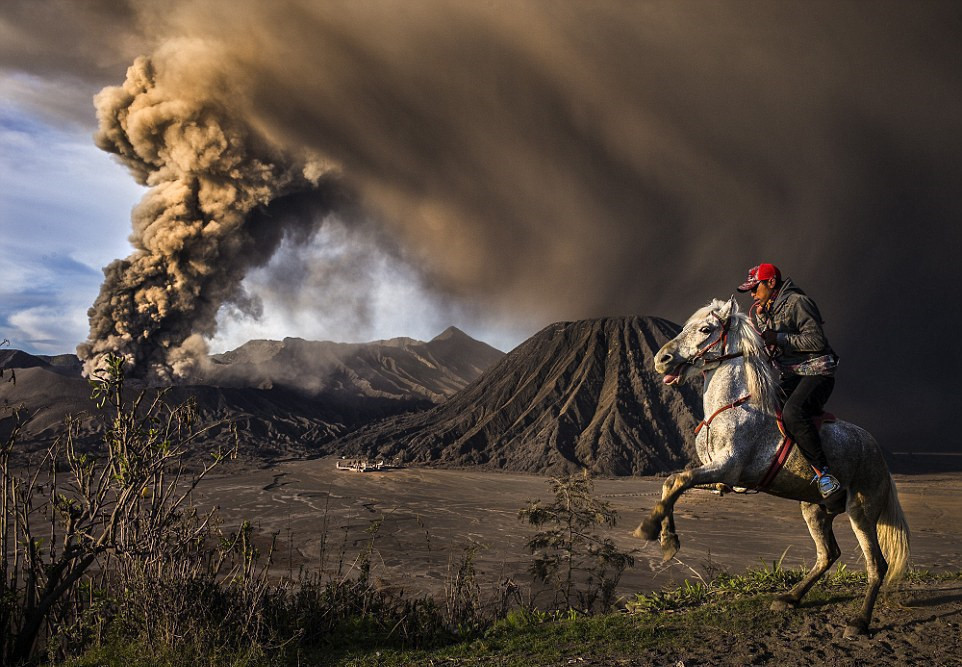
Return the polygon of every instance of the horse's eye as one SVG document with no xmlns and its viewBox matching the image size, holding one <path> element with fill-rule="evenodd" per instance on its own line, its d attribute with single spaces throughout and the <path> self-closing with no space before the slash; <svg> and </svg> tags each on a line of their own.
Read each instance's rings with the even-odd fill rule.
<svg viewBox="0 0 962 667">
<path fill-rule="evenodd" d="M 706 326 L 701 327 L 699 331 L 704 334 L 709 334 L 712 332 L 712 328 L 706 325 Z"/>
</svg>

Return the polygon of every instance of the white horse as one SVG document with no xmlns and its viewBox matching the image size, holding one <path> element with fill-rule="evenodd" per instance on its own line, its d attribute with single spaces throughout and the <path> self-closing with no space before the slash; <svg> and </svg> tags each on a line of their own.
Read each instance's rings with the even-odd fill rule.
<svg viewBox="0 0 962 667">
<path fill-rule="evenodd" d="M 697 431 L 696 450 L 701 466 L 671 475 L 664 483 L 662 499 L 633 534 L 653 541 L 659 537 L 666 561 L 680 548 L 673 521 L 673 505 L 685 490 L 697 485 L 721 485 L 754 489 L 801 502 L 802 512 L 817 547 L 817 562 L 804 579 L 786 593 L 777 597 L 771 608 L 777 610 L 794 607 L 841 554 L 831 527 L 835 516 L 846 511 L 864 554 L 868 581 L 866 595 L 860 611 L 846 624 L 845 637 L 866 634 L 880 586 L 900 578 L 908 567 L 909 530 L 898 499 L 896 488 L 876 440 L 861 427 L 841 421 L 825 424 L 820 432 L 830 468 L 845 489 L 824 501 L 812 481 L 813 471 L 796 446 L 790 450 L 781 446 L 783 438 L 776 421 L 780 393 L 776 370 L 769 361 L 763 342 L 733 298 L 728 301 L 716 300 L 694 313 L 677 336 L 662 347 L 655 358 L 655 369 L 664 375 L 664 382 L 672 386 L 704 374 L 704 420 Z"/>
</svg>

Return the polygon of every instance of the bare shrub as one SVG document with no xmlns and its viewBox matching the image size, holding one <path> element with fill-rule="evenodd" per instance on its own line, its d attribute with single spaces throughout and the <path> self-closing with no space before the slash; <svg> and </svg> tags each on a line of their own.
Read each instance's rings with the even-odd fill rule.
<svg viewBox="0 0 962 667">
<path fill-rule="evenodd" d="M 78 450 L 79 420 L 67 419 L 64 432 L 46 452 L 38 466 L 17 467 L 12 460 L 19 430 L 15 428 L 0 450 L 0 588 L 3 602 L 0 611 L 0 656 L 5 664 L 18 664 L 31 659 L 41 648 L 66 654 L 104 629 L 100 620 L 121 603 L 110 590 L 117 579 L 130 580 L 134 570 L 155 571 L 163 562 L 172 562 L 176 554 L 204 542 L 209 537 L 211 514 L 199 515 L 190 500 L 198 483 L 233 450 L 215 453 L 210 461 L 191 471 L 185 466 L 184 455 L 198 437 L 221 423 L 198 429 L 194 404 L 167 405 L 164 390 L 149 396 L 145 391 L 129 403 L 124 392 L 124 361 L 110 357 L 105 374 L 91 379 L 92 396 L 104 418 L 102 446 L 86 452 Z"/>
</svg>

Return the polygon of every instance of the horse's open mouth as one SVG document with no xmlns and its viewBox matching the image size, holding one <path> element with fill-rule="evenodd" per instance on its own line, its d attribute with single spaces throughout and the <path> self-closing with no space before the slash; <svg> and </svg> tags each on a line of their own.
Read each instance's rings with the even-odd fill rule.
<svg viewBox="0 0 962 667">
<path fill-rule="evenodd" d="M 678 384 L 681 380 L 683 364 L 679 364 L 670 371 L 666 373 L 663 378 L 663 383 L 667 385 L 673 385 Z"/>
</svg>

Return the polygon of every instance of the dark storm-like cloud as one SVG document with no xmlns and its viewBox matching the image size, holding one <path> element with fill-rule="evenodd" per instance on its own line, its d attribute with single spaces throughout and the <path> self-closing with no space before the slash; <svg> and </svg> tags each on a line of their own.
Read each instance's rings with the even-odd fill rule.
<svg viewBox="0 0 962 667">
<path fill-rule="evenodd" d="M 138 12 L 133 3 L 125 0 L 85 0 L 81 3 L 70 0 L 5 0 L 0 11 L 0 61 L 6 74 L 27 78 L 27 85 L 10 87 L 9 81 L 4 92 L 24 107 L 58 122 L 89 123 L 94 116 L 90 101 L 93 92 L 103 86 L 117 83 L 117 78 L 135 57 L 152 48 L 154 42 L 139 24 Z"/>
<path fill-rule="evenodd" d="M 905 144 L 923 164 L 958 155 L 944 144 L 958 142 L 960 90 L 952 52 L 914 51 L 925 39 L 944 45 L 949 16 L 923 15 L 893 4 L 867 16 L 858 5 L 759 3 L 562 4 L 509 4 L 468 11 L 457 4 L 436 3 L 409 10 L 289 11 L 268 22 L 284 39 L 265 33 L 244 68 L 252 79 L 250 116 L 286 143 L 310 145 L 336 160 L 437 275 L 438 285 L 479 298 L 542 309 L 547 319 L 642 309 L 681 314 L 674 303 L 696 299 L 714 284 L 725 291 L 756 257 L 775 258 L 819 288 L 822 263 L 871 240 L 882 221 L 850 214 L 891 184 L 866 182 L 851 124 L 870 122 L 889 143 Z M 859 201 L 851 205 L 853 180 L 858 181 Z"/>
<path fill-rule="evenodd" d="M 181 216 L 184 182 L 198 186 L 185 200 L 193 201 L 232 173 L 218 165 L 210 174 L 187 164 L 217 152 L 180 151 L 166 128 L 100 143 L 126 160 L 136 176 L 154 188 L 134 219 L 140 269 L 105 285 L 88 344 L 109 349 L 127 335 L 134 348 L 155 345 L 148 358 L 159 364 L 192 333 L 209 334 L 217 307 L 236 297 L 245 269 L 263 262 L 238 244 L 255 212 L 276 198 L 313 190 L 321 163 L 358 197 L 439 294 L 536 322 L 642 311 L 681 320 L 710 297 L 730 294 L 749 265 L 765 260 L 779 264 L 819 301 L 851 382 L 865 388 L 849 395 L 849 408 L 876 413 L 889 389 L 881 378 L 909 388 L 906 404 L 935 422 L 933 369 L 945 366 L 944 355 L 927 346 L 916 347 L 911 358 L 896 352 L 913 343 L 912 322 L 938 314 L 946 327 L 958 329 L 959 314 L 943 307 L 944 289 L 918 290 L 919 280 L 953 285 L 961 206 L 957 188 L 962 160 L 960 9 L 955 3 L 735 2 L 435 2 L 129 3 L 101 61 L 143 44 L 164 95 L 156 113 L 212 114 L 230 132 L 228 162 L 247 156 L 268 170 L 230 187 L 249 191 L 229 213 L 205 206 Z M 221 270 L 234 274 L 217 289 L 182 267 L 201 261 L 188 247 L 202 236 L 180 233 L 199 221 L 202 227 L 227 215 L 231 231 L 203 246 L 221 259 L 225 248 L 240 246 Z M 175 283 L 185 288 L 181 309 L 173 319 L 158 318 L 136 298 Z M 173 253 L 148 245 L 143 213 L 167 220 L 186 248 Z M 101 105 L 102 138 L 112 110 L 119 124 L 125 107 Z M 88 55 L 78 74 L 90 77 L 97 59 Z M 49 67 L 70 67 L 55 59 L 41 59 Z M 119 283 L 132 296 L 118 301 Z M 154 318 L 146 330 L 135 317 Z"/>
</svg>

